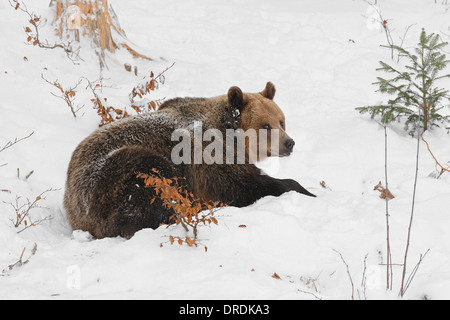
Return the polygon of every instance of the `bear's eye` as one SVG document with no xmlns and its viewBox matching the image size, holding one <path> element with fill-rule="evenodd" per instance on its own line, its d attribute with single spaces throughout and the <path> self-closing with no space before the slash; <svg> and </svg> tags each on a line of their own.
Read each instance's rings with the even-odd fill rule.
<svg viewBox="0 0 450 320">
<path fill-rule="evenodd" d="M 285 123 L 282 121 L 280 121 L 280 124 L 283 129 L 285 127 Z"/>
<path fill-rule="evenodd" d="M 263 130 L 264 129 L 270 130 L 271 128 L 270 124 L 264 124 L 263 126 Z"/>
</svg>

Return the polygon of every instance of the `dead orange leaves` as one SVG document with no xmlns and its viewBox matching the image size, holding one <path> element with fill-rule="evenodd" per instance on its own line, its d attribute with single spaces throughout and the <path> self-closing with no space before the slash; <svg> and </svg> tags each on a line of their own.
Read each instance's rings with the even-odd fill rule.
<svg viewBox="0 0 450 320">
<path fill-rule="evenodd" d="M 273 273 L 272 278 L 278 279 L 282 279 L 281 278 L 275 271 L 274 274 Z"/>
<path fill-rule="evenodd" d="M 376 190 L 380 191 L 380 198 L 385 199 L 387 196 L 390 200 L 391 199 L 395 198 L 392 193 L 388 190 L 385 189 L 382 185 L 381 180 L 374 188 L 374 190 Z"/>
<path fill-rule="evenodd" d="M 138 173 L 137 177 L 144 179 L 144 183 L 146 187 L 152 187 L 155 192 L 155 197 L 149 201 L 151 206 L 158 197 L 162 201 L 162 205 L 167 208 L 173 210 L 174 214 L 171 217 L 172 224 L 182 225 L 186 232 L 192 231 L 195 237 L 178 237 L 170 236 L 169 241 L 172 245 L 176 242 L 180 245 L 185 243 L 190 247 L 194 246 L 197 247 L 198 226 L 203 225 L 218 224 L 217 220 L 214 216 L 215 211 L 226 205 L 216 202 L 203 202 L 196 199 L 192 193 L 180 186 L 180 177 L 168 178 L 161 176 L 159 170 L 153 168 L 150 174 Z M 205 251 L 208 249 L 205 246 Z"/>
</svg>

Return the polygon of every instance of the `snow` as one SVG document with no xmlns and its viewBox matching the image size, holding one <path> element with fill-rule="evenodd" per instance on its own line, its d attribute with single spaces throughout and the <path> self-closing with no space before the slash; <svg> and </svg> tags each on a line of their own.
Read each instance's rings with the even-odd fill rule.
<svg viewBox="0 0 450 320">
<path fill-rule="evenodd" d="M 355 107 L 378 103 L 386 97 L 374 92 L 378 61 L 391 59 L 389 50 L 379 47 L 386 42 L 385 33 L 369 24 L 370 5 L 365 1 L 347 0 L 300 1 L 296 0 L 269 1 L 143 0 L 110 0 L 122 27 L 139 52 L 156 59 L 153 63 L 132 59 L 123 49 L 107 58 L 109 68 L 100 75 L 98 61 L 87 40 L 82 40 L 81 63 L 73 64 L 61 49 L 48 50 L 26 45 L 23 27 L 27 25 L 26 15 L 10 7 L 6 0 L 0 3 L 0 27 L 5 44 L 0 51 L 0 85 L 1 91 L 0 146 L 34 132 L 31 137 L 0 153 L 0 184 L 0 188 L 11 192 L 0 192 L 0 272 L 0 299 L 316 299 L 351 299 L 352 291 L 346 267 L 338 252 L 344 257 L 355 285 L 355 298 L 365 298 L 361 284 L 366 254 L 366 298 L 371 299 L 398 299 L 402 267 L 394 266 L 394 290 L 385 290 L 386 242 L 385 203 L 373 189 L 384 177 L 384 130 L 380 125 L 355 111 Z M 294 178 L 319 197 L 313 199 L 293 192 L 277 197 L 267 197 L 246 208 L 226 208 L 217 212 L 219 224 L 200 228 L 198 248 L 169 244 L 168 235 L 185 236 L 183 228 L 175 226 L 142 230 L 129 240 L 114 238 L 94 240 L 85 232 L 70 230 L 62 203 L 66 171 L 71 154 L 78 144 L 97 127 L 99 120 L 89 100 L 89 91 L 80 86 L 76 101 L 84 107 L 75 119 L 63 101 L 51 95 L 56 90 L 41 78 L 41 72 L 50 81 L 58 80 L 66 88 L 83 76 L 93 81 L 102 77 L 106 86 L 103 93 L 114 106 L 127 105 L 129 92 L 151 69 L 157 75 L 173 62 L 175 66 L 166 72 L 166 80 L 151 98 L 170 98 L 188 96 L 208 97 L 226 94 L 230 86 L 237 85 L 245 92 L 260 92 L 269 80 L 277 86 L 275 100 L 285 113 L 288 134 L 297 142 L 291 157 L 268 159 L 259 165 L 278 178 Z M 450 174 L 445 172 L 439 180 L 430 176 L 435 170 L 435 162 L 421 142 L 415 214 L 408 263 L 408 275 L 424 252 L 430 249 L 404 298 L 409 299 L 449 299 L 450 273 Z M 414 180 L 416 140 L 408 136 L 398 124 L 388 128 L 388 165 L 390 190 L 396 197 L 389 202 L 392 257 L 395 264 L 402 263 L 410 214 Z M 378 8 L 391 27 L 396 42 L 407 26 L 412 25 L 404 43 L 413 47 L 422 28 L 439 33 L 448 41 L 448 13 L 445 5 L 423 0 L 378 0 Z M 14 211 L 10 204 L 19 196 L 21 203 L 53 188 L 30 214 L 35 221 L 52 216 L 49 220 L 18 233 L 12 222 Z M 450 160 L 449 134 L 443 129 L 436 129 L 425 134 L 435 155 L 443 164 Z M 29 9 L 47 18 L 41 36 L 54 41 L 47 0 L 28 2 Z M 139 76 L 124 71 L 123 62 L 138 66 Z M 6 269 L 17 262 L 23 251 L 24 266 Z M 327 189 L 320 187 L 320 181 L 326 181 Z M 31 254 L 34 243 L 38 250 Z"/>
</svg>

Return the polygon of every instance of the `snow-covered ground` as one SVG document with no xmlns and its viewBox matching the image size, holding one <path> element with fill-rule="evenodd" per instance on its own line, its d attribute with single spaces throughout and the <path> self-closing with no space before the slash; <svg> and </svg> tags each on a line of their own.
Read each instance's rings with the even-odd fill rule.
<svg viewBox="0 0 450 320">
<path fill-rule="evenodd" d="M 338 253 L 345 259 L 354 283 L 354 299 L 398 299 L 402 267 L 394 266 L 393 292 L 385 290 L 386 234 L 385 203 L 373 189 L 384 177 L 384 130 L 380 125 L 355 111 L 355 107 L 377 103 L 384 98 L 373 90 L 379 60 L 390 61 L 389 50 L 379 47 L 387 42 L 383 30 L 374 28 L 370 21 L 371 7 L 367 2 L 354 0 L 288 0 L 272 1 L 148 0 L 110 1 L 127 36 L 140 52 L 156 59 L 154 63 L 134 60 L 123 51 L 107 58 L 109 68 L 101 75 L 109 87 L 103 92 L 115 106 L 127 105 L 130 89 L 152 70 L 157 73 L 176 63 L 166 74 L 166 82 L 152 97 L 202 96 L 207 97 L 225 94 L 230 86 L 237 85 L 247 92 L 260 92 L 269 80 L 277 86 L 275 100 L 286 114 L 288 134 L 296 141 L 294 153 L 289 158 L 271 159 L 261 164 L 272 176 L 293 178 L 319 196 L 313 199 L 291 192 L 278 198 L 267 197 L 246 208 L 226 208 L 216 213 L 220 224 L 200 229 L 199 242 L 209 248 L 169 245 L 167 235 L 184 235 L 181 227 L 141 230 L 132 239 L 112 238 L 92 241 L 86 233 L 70 230 L 62 204 L 66 170 L 71 154 L 79 142 L 97 128 L 99 119 L 92 107 L 85 85 L 80 86 L 75 101 L 84 107 L 75 119 L 63 101 L 53 96 L 56 90 L 41 78 L 41 74 L 52 81 L 57 79 L 65 87 L 72 85 L 82 76 L 94 80 L 100 77 L 97 59 L 85 39 L 80 54 L 84 61 L 75 66 L 60 49 L 48 50 L 26 45 L 27 17 L 4 0 L 0 2 L 0 27 L 3 45 L 0 51 L 0 146 L 34 132 L 31 137 L 0 153 L 0 184 L 0 202 L 0 273 L 0 299 L 26 298 L 53 299 L 137 298 L 162 299 L 351 299 L 352 289 L 346 267 Z M 420 156 L 416 205 L 408 264 L 408 275 L 422 254 L 430 249 L 405 296 L 409 299 L 450 299 L 450 173 L 445 173 L 439 180 L 429 176 L 435 171 L 435 163 L 422 142 Z M 388 163 L 390 190 L 396 197 L 389 202 L 392 257 L 394 264 L 402 264 L 410 213 L 414 179 L 416 141 L 396 126 L 388 128 Z M 378 5 L 392 32 L 394 41 L 400 41 L 407 26 L 412 25 L 404 41 L 406 47 L 415 45 L 421 28 L 438 33 L 449 41 L 450 13 L 443 4 L 424 0 L 379 0 Z M 18 233 L 11 220 L 16 217 L 12 204 L 19 195 L 19 206 L 50 188 L 59 190 L 48 192 L 31 214 L 34 221 L 52 216 L 40 224 Z M 427 132 L 425 136 L 442 164 L 450 160 L 450 137 L 444 129 Z M 28 0 L 28 7 L 44 17 L 52 17 L 46 0 Z M 138 66 L 139 76 L 125 72 L 123 62 Z M 50 18 L 42 34 L 52 40 Z M 29 259 L 22 267 L 7 268 L 19 260 L 23 252 L 22 261 Z M 365 290 L 361 285 L 364 267 L 367 280 Z M 320 186 L 324 180 L 328 189 Z"/>
</svg>

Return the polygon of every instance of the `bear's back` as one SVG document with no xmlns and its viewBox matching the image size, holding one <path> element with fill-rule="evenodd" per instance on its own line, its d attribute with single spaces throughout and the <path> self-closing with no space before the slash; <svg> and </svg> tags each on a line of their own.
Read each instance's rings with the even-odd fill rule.
<svg viewBox="0 0 450 320">
<path fill-rule="evenodd" d="M 170 134 L 177 126 L 177 122 L 172 115 L 165 113 L 154 112 L 145 115 L 130 117 L 117 122 L 112 123 L 97 130 L 81 142 L 74 152 L 72 161 L 79 162 L 79 166 L 88 165 L 100 161 L 115 151 L 125 146 L 136 145 L 145 145 L 151 148 L 161 149 L 161 139 L 166 141 L 168 135 L 170 140 Z"/>
</svg>

